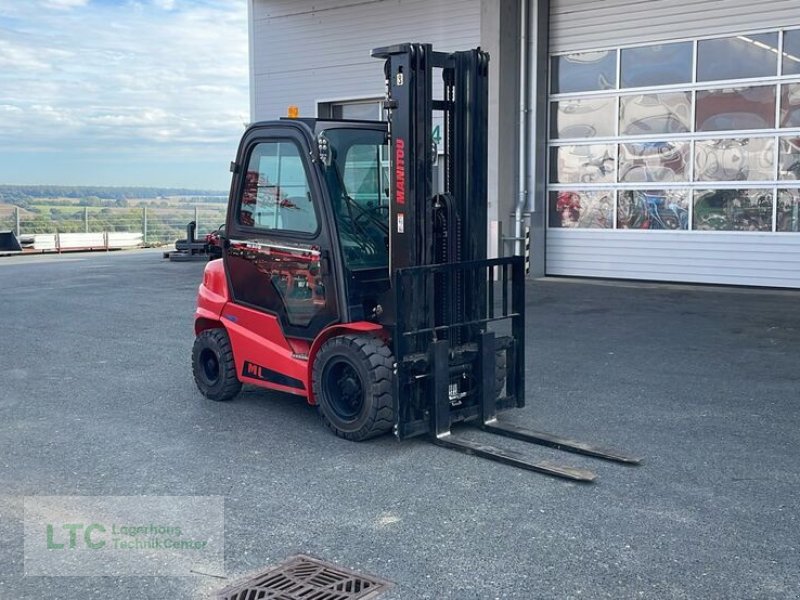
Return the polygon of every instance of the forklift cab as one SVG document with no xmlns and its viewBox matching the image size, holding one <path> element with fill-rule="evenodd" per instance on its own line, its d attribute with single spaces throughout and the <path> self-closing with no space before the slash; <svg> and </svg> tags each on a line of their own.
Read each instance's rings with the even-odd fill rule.
<svg viewBox="0 0 800 600">
<path fill-rule="evenodd" d="M 237 156 L 226 225 L 228 237 L 224 259 L 233 301 L 277 316 L 286 336 L 313 341 L 325 327 L 335 322 L 351 322 L 375 317 L 381 294 L 389 289 L 388 261 L 389 173 L 386 123 L 308 119 L 302 118 L 256 123 L 244 134 Z"/>
</svg>

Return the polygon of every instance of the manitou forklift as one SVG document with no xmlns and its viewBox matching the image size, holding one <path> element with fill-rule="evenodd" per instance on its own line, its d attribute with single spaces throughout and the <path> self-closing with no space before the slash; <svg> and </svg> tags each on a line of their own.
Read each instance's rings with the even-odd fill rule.
<svg viewBox="0 0 800 600">
<path fill-rule="evenodd" d="M 489 56 L 479 49 L 450 53 L 434 52 L 430 44 L 409 43 L 373 50 L 372 56 L 385 60 L 387 122 L 294 117 L 251 125 L 243 136 L 235 163 L 221 258 L 207 264 L 196 309 L 193 372 L 200 391 L 216 402 L 234 398 L 244 384 L 296 394 L 317 406 L 323 422 L 337 435 L 357 442 L 392 431 L 399 440 L 422 435 L 439 445 L 519 467 L 577 481 L 592 481 L 591 471 L 535 461 L 519 453 L 458 437 L 450 428 L 459 421 L 492 433 L 623 463 L 638 463 L 636 458 L 498 421 L 498 411 L 524 406 L 525 334 L 524 266 L 522 257 L 487 259 L 487 80 Z M 441 117 L 444 142 L 440 153 L 433 143 L 432 126 L 435 112 Z M 434 99 L 434 88 L 443 90 L 442 99 Z M 441 182 L 434 187 L 434 164 Z"/>
</svg>

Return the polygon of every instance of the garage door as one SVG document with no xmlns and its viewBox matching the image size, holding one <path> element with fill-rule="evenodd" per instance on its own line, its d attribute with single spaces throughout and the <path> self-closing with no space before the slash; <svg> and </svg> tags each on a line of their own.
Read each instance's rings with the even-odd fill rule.
<svg viewBox="0 0 800 600">
<path fill-rule="evenodd" d="M 740 1 L 716 2 L 606 0 L 601 2 L 559 0 L 552 6 L 548 202 L 546 264 L 547 274 L 790 287 L 800 287 L 800 28 L 795 0 L 770 2 L 766 7 Z"/>
</svg>

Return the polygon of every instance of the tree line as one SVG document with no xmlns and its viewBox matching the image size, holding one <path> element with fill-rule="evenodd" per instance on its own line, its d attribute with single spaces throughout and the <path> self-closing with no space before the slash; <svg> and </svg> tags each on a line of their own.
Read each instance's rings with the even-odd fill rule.
<svg viewBox="0 0 800 600">
<path fill-rule="evenodd" d="M 202 202 L 219 202 L 219 198 L 212 197 L 226 196 L 228 192 L 216 190 L 201 190 L 186 188 L 141 187 L 115 186 L 70 186 L 48 185 L 7 185 L 0 185 L 0 203 L 23 205 L 34 199 L 45 198 L 68 198 L 77 200 L 97 199 L 98 206 L 103 205 L 103 201 L 112 201 L 116 203 L 127 200 L 142 200 L 174 196 L 191 197 L 193 201 Z"/>
</svg>

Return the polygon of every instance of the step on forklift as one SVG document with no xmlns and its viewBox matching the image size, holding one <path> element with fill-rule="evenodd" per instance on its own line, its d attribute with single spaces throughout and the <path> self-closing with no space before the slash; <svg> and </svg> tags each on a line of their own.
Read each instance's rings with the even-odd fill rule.
<svg viewBox="0 0 800 600">
<path fill-rule="evenodd" d="M 373 50 L 372 56 L 384 60 L 387 122 L 301 118 L 291 106 L 289 118 L 252 124 L 243 135 L 232 170 L 233 176 L 221 259 L 208 262 L 199 291 L 192 362 L 196 385 L 207 398 L 221 402 L 235 397 L 244 383 L 298 395 L 317 406 L 323 422 L 337 435 L 357 442 L 392 431 L 399 440 L 422 435 L 440 446 L 569 480 L 588 482 L 596 478 L 592 471 L 533 460 L 525 454 L 469 440 L 450 431 L 458 422 L 514 439 L 627 464 L 640 462 L 632 456 L 499 421 L 498 412 L 524 406 L 525 336 L 524 267 L 522 256 L 487 259 L 487 83 L 489 55 L 479 49 L 449 53 L 433 51 L 431 44 L 407 43 Z M 432 126 L 435 113 L 441 120 L 443 132 L 441 154 L 433 143 Z M 434 74 L 440 77 L 441 99 L 434 99 Z M 434 186 L 434 164 L 441 181 Z"/>
</svg>

